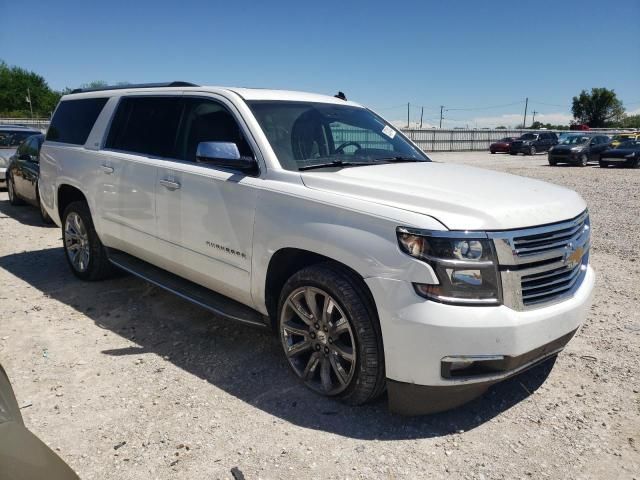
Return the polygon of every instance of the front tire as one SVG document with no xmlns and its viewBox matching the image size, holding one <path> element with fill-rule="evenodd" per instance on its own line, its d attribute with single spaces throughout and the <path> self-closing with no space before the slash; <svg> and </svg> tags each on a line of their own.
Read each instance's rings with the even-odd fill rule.
<svg viewBox="0 0 640 480">
<path fill-rule="evenodd" d="M 95 281 L 109 277 L 113 272 L 114 268 L 108 259 L 106 251 L 95 230 L 88 205 L 82 201 L 71 202 L 65 209 L 62 218 L 62 231 L 65 256 L 74 275 L 83 280 Z"/>
<path fill-rule="evenodd" d="M 535 146 L 531 146 L 529 149 L 529 150 L 528 154 L 532 156 L 535 155 L 536 155 L 537 151 L 536 153 L 536 148 Z"/>
<path fill-rule="evenodd" d="M 588 164 L 588 157 L 586 154 L 582 154 L 579 158 L 579 162 L 578 165 L 582 167 L 586 167 Z"/>
<path fill-rule="evenodd" d="M 383 392 L 385 385 L 384 355 L 379 323 L 374 305 L 368 296 L 362 281 L 349 271 L 331 263 L 323 263 L 302 269 L 289 278 L 281 292 L 278 311 L 278 327 L 281 343 L 292 370 L 307 387 L 324 396 L 335 397 L 350 405 L 359 405 L 374 399 Z"/>
</svg>

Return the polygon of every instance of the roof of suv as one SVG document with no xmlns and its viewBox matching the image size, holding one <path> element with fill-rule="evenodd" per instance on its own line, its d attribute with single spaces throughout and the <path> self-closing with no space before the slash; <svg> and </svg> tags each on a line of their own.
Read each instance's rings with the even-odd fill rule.
<svg viewBox="0 0 640 480">
<path fill-rule="evenodd" d="M 280 100 L 306 102 L 328 103 L 344 105 L 362 106 L 354 102 L 343 100 L 333 96 L 297 91 L 255 88 L 209 86 L 201 86 L 184 84 L 178 85 L 172 84 L 161 84 L 133 85 L 129 88 L 126 86 L 108 87 L 97 89 L 76 90 L 64 97 L 77 98 L 102 96 L 123 95 L 139 92 L 149 92 L 154 90 L 173 91 L 191 91 L 198 92 L 207 91 L 215 93 L 233 93 L 248 101 Z"/>
</svg>

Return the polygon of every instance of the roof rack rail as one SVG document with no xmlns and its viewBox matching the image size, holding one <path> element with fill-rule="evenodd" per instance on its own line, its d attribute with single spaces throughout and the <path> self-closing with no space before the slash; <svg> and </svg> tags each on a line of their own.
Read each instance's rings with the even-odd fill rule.
<svg viewBox="0 0 640 480">
<path fill-rule="evenodd" d="M 72 94 L 79 93 L 100 91 L 109 90 L 129 89 L 136 88 L 153 88 L 176 87 L 198 87 L 199 85 L 188 82 L 180 81 L 172 81 L 174 82 L 156 83 L 136 84 L 132 84 L 112 86 L 108 86 L 93 88 L 79 88 L 75 89 L 70 92 Z"/>
</svg>

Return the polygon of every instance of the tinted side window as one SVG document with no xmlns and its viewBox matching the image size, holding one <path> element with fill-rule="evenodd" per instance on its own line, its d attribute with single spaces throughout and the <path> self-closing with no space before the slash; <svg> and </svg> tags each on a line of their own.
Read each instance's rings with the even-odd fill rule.
<svg viewBox="0 0 640 480">
<path fill-rule="evenodd" d="M 176 139 L 184 104 L 181 99 L 176 97 L 123 97 L 119 103 L 106 143 L 107 148 L 170 158 L 176 157 Z"/>
<path fill-rule="evenodd" d="M 70 100 L 62 101 L 56 110 L 51 122 L 46 138 L 48 140 L 72 144 L 81 145 L 85 143 L 90 132 L 99 114 L 107 101 L 107 98 L 89 98 L 91 99 Z"/>
<path fill-rule="evenodd" d="M 189 161 L 195 161 L 197 147 L 200 142 L 232 142 L 236 144 L 241 156 L 254 158 L 253 153 L 233 115 L 221 104 L 208 99 L 184 98 L 185 111 L 178 143 L 177 158 Z"/>
</svg>

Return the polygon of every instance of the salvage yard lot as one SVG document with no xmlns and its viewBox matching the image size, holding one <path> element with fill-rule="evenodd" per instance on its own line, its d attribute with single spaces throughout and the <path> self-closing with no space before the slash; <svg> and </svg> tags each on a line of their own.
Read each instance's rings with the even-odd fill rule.
<svg viewBox="0 0 640 480">
<path fill-rule="evenodd" d="M 6 192 L 0 192 L 0 360 L 12 380 L 27 426 L 75 469 L 82 479 L 231 478 L 241 472 L 247 478 L 416 478 L 449 476 L 456 478 L 640 478 L 640 258 L 640 170 L 590 167 L 549 167 L 545 156 L 524 157 L 474 152 L 430 154 L 435 161 L 467 164 L 542 179 L 577 190 L 589 203 L 593 232 L 591 260 L 598 276 L 593 306 L 583 328 L 551 367 L 549 362 L 491 389 L 485 396 L 454 411 L 426 417 L 405 418 L 388 414 L 385 400 L 356 409 L 316 396 L 298 383 L 289 369 L 275 336 L 244 326 L 231 324 L 129 275 L 97 283 L 81 283 L 67 270 L 58 228 L 43 226 L 36 208 L 9 206 Z"/>
</svg>

